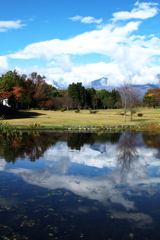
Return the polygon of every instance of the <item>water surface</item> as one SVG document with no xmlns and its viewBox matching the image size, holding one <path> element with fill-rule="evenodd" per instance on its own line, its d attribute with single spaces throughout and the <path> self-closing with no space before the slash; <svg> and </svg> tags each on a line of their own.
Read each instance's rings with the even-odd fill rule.
<svg viewBox="0 0 160 240">
<path fill-rule="evenodd" d="M 48 132 L 40 133 L 37 132 L 33 133 L 24 133 L 19 137 L 12 139 L 0 139 L 0 239 L 11 239 L 48 240 L 52 239 L 69 240 L 75 239 L 94 240 L 137 239 L 135 240 L 160 239 L 160 139 L 160 135 L 156 134 L 124 133 L 54 133 Z"/>
</svg>

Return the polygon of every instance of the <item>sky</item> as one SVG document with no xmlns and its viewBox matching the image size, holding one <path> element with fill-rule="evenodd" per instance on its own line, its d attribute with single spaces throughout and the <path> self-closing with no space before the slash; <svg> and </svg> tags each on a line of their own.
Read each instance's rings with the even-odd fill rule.
<svg viewBox="0 0 160 240">
<path fill-rule="evenodd" d="M 100 78 L 105 77 L 109 79 L 107 85 L 118 86 L 122 85 L 125 81 L 131 81 L 135 84 L 158 83 L 157 73 L 160 75 L 160 0 L 152 1 L 115 0 L 111 1 L 107 0 L 31 0 L 26 1 L 18 0 L 6 0 L 1 2 L 0 27 L 0 75 L 5 74 L 7 71 L 16 69 L 19 74 L 28 74 L 35 72 L 46 77 L 46 82 L 53 85 L 55 81 L 59 85 L 66 86 L 74 82 L 82 82 L 83 85 Z"/>
</svg>

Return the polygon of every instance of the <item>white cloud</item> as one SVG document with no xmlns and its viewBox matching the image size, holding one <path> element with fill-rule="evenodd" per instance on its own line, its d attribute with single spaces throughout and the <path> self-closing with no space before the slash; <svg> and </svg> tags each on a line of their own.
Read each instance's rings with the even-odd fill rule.
<svg viewBox="0 0 160 240">
<path fill-rule="evenodd" d="M 123 20 L 136 19 L 147 19 L 155 16 L 158 12 L 157 3 L 145 3 L 147 2 L 142 3 L 136 2 L 135 6 L 137 7 L 133 9 L 132 10 L 131 12 L 125 11 L 117 12 L 113 14 L 113 16 L 112 20 L 115 21 Z"/>
<path fill-rule="evenodd" d="M 142 3 L 136 2 L 135 7 L 132 11 L 125 14 L 127 20 L 135 18 L 141 19 L 141 21 L 128 21 L 122 25 L 115 21 L 118 20 L 122 20 L 121 16 L 122 12 L 115 13 L 114 21 L 98 29 L 91 31 L 85 32 L 69 39 L 64 40 L 56 39 L 30 44 L 23 49 L 7 56 L 12 61 L 15 59 L 40 59 L 45 59 L 47 67 L 38 67 L 35 63 L 35 65 L 25 70 L 20 67 L 21 66 L 15 68 L 22 73 L 31 73 L 32 71 L 36 71 L 40 74 L 45 75 L 50 83 L 54 80 L 67 85 L 73 82 L 79 82 L 86 83 L 102 77 L 106 77 L 109 79 L 108 84 L 111 85 L 120 84 L 124 78 L 128 78 L 128 76 L 132 76 L 133 80 L 138 84 L 143 83 L 154 82 L 155 78 L 155 75 L 159 73 L 159 69 L 155 63 L 158 59 L 160 55 L 160 39 L 153 35 L 146 36 L 140 35 L 138 31 L 141 24 L 143 24 L 142 17 L 139 17 L 142 10 L 144 18 L 149 18 L 152 12 L 154 17 L 158 12 L 156 3 Z M 94 59 L 88 64 L 80 63 L 78 64 L 73 61 L 76 56 L 85 56 L 90 54 L 98 54 L 99 62 Z M 70 18 L 75 21 L 80 21 L 91 22 L 95 21 L 95 18 L 89 17 L 84 18 L 81 16 Z"/>
<path fill-rule="evenodd" d="M 33 66 L 32 68 L 27 69 L 16 67 L 16 68 L 20 74 L 24 73 L 26 74 L 30 74 L 30 73 L 35 71 L 42 75 L 46 75 L 46 79 L 49 84 L 52 84 L 52 80 L 54 80 L 59 83 L 63 83 L 66 87 L 67 85 L 73 82 L 81 82 L 84 84 L 86 84 L 96 79 L 98 79 L 104 76 L 106 76 L 109 78 L 108 83 L 109 85 L 113 85 L 118 86 L 116 85 L 123 81 L 123 76 L 120 69 L 119 68 L 118 64 L 112 63 L 108 63 L 108 64 L 104 62 L 95 63 L 91 64 L 81 65 L 74 66 L 72 62 L 73 67 L 68 71 L 68 69 L 64 68 L 62 68 L 63 63 L 61 63 L 61 66 L 57 66 L 57 63 L 53 61 L 53 62 L 50 63 L 48 68 L 41 68 L 37 66 Z"/>
<path fill-rule="evenodd" d="M 73 65 L 71 61 L 70 60 L 70 56 L 68 55 L 59 55 L 61 56 L 56 56 L 54 57 L 55 61 L 52 61 L 46 65 L 49 67 L 55 67 L 61 69 L 61 72 L 67 73 L 65 72 L 71 72 L 72 70 Z"/>
<path fill-rule="evenodd" d="M 0 74 L 3 74 L 9 69 L 7 57 L 4 56 L 0 56 Z"/>
<path fill-rule="evenodd" d="M 69 18 L 70 19 L 73 21 L 79 21 L 83 23 L 88 24 L 94 23 L 98 24 L 102 23 L 103 19 L 102 18 L 98 19 L 93 18 L 95 17 L 89 16 L 85 17 L 79 16 L 77 14 L 77 16 Z"/>
<path fill-rule="evenodd" d="M 78 54 L 79 55 L 83 55 L 92 53 L 96 53 L 108 56 L 112 56 L 114 51 L 117 51 L 118 44 L 124 44 L 128 43 L 128 38 L 131 32 L 137 30 L 140 22 L 128 22 L 125 26 L 121 27 L 116 27 L 110 24 L 105 26 L 100 30 L 96 30 L 84 33 L 76 36 L 76 37 L 66 40 L 52 39 L 54 40 L 40 42 L 29 45 L 22 50 L 14 54 L 7 55 L 12 58 L 28 59 L 33 58 L 44 58 L 48 60 L 53 58 L 57 55 L 62 55 L 67 54 L 74 55 Z"/>
<path fill-rule="evenodd" d="M 23 28 L 21 27 L 26 26 L 26 24 L 22 24 L 22 21 L 20 20 L 16 20 L 18 21 L 0 21 L 0 32 L 5 32 L 9 30 L 10 29 L 14 29 Z"/>
</svg>

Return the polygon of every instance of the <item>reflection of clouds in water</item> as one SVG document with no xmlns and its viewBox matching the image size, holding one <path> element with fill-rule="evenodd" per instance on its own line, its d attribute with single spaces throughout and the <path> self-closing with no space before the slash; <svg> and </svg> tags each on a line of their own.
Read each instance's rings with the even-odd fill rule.
<svg viewBox="0 0 160 240">
<path fill-rule="evenodd" d="M 104 201 L 105 195 L 110 198 L 112 202 L 120 202 L 126 208 L 133 208 L 133 204 L 128 205 L 127 201 L 123 199 L 122 192 L 116 189 L 116 186 L 120 185 L 125 184 L 126 188 L 124 191 L 131 188 L 136 188 L 139 184 L 143 185 L 142 188 L 149 193 L 153 192 L 153 188 L 152 185 L 160 182 L 159 178 L 153 178 L 148 175 L 147 169 L 149 165 L 160 165 L 160 161 L 155 158 L 156 150 L 143 147 L 137 147 L 138 158 L 132 164 L 130 169 L 122 172 L 120 166 L 115 158 L 116 145 L 112 145 L 107 143 L 105 148 L 105 152 L 101 153 L 96 150 L 92 149 L 89 145 L 84 145 L 80 151 L 68 149 L 66 143 L 58 143 L 49 149 L 44 155 L 46 163 L 46 168 L 40 171 L 34 171 L 23 169 L 15 170 L 11 170 L 20 175 L 24 178 L 24 180 L 33 184 L 37 185 L 51 189 L 61 188 L 65 188 L 83 196 L 88 196 L 89 198 L 96 199 L 100 201 Z M 109 174 L 98 178 L 94 177 L 90 178 L 89 177 L 69 175 L 67 176 L 62 174 L 67 174 L 68 170 L 72 163 L 82 164 L 88 166 L 100 168 L 107 167 L 112 170 Z M 129 196 L 131 194 L 128 190 Z M 43 182 L 44 180 L 45 184 Z"/>
<path fill-rule="evenodd" d="M 3 171 L 4 170 L 6 165 L 6 161 L 4 159 L 0 159 L 0 171 Z"/>
<path fill-rule="evenodd" d="M 121 162 L 118 162 L 115 156 L 118 146 L 107 143 L 102 145 L 98 144 L 92 147 L 86 144 L 80 150 L 72 150 L 68 148 L 66 143 L 60 142 L 50 148 L 44 153 L 44 157 L 46 166 L 43 170 L 32 170 L 23 168 L 17 169 L 10 169 L 9 171 L 22 177 L 27 182 L 31 184 L 50 189 L 64 188 L 73 192 L 74 194 L 91 199 L 99 201 L 110 208 L 112 213 L 112 204 L 118 204 L 129 212 L 125 216 L 125 212 L 119 213 L 113 213 L 115 217 L 124 218 L 130 221 L 134 221 L 140 228 L 152 222 L 151 217 L 142 213 L 139 213 L 139 218 L 136 218 L 133 211 L 137 211 L 135 204 L 132 200 L 128 200 L 126 196 L 132 197 L 136 195 L 142 196 L 141 188 L 143 190 L 150 195 L 154 194 L 158 191 L 156 187 L 160 182 L 160 178 L 153 178 L 150 174 L 149 176 L 148 168 L 154 166 L 160 166 L 160 161 L 156 158 L 157 150 L 155 149 L 150 149 L 143 146 L 136 148 L 137 152 L 137 155 L 131 163 L 129 169 L 121 169 Z M 74 162 L 77 168 L 81 165 L 101 169 L 105 167 L 112 169 L 109 173 L 100 177 L 90 177 L 82 175 L 67 175 L 68 169 Z M 89 209 L 83 207 L 78 210 L 86 213 Z M 141 185 L 140 189 L 138 189 L 140 184 Z"/>
<path fill-rule="evenodd" d="M 103 150 L 105 147 L 105 153 L 104 150 L 101 154 L 101 151 L 96 148 L 96 150 L 92 148 L 88 145 L 84 145 L 81 149 L 81 151 L 77 150 L 71 150 L 67 147 L 66 143 L 57 143 L 57 144 L 48 149 L 44 154 L 44 157 L 46 161 L 56 162 L 60 162 L 64 159 L 68 158 L 67 162 L 64 161 L 64 164 L 68 164 L 68 162 L 73 163 L 83 164 L 87 166 L 90 166 L 100 168 L 106 167 L 110 168 L 114 168 L 117 167 L 117 161 L 115 155 L 117 151 L 116 145 L 108 144 L 103 145 Z M 157 153 L 157 149 L 151 149 L 143 147 L 137 147 L 137 161 L 134 162 L 134 167 L 138 167 L 139 164 L 143 166 L 150 165 L 160 165 L 160 161 L 155 157 Z M 99 145 L 99 148 L 101 148 L 101 145 Z"/>
<path fill-rule="evenodd" d="M 123 197 L 123 192 L 125 192 L 121 189 L 116 189 L 115 186 L 114 179 L 107 176 L 90 178 L 82 176 L 66 175 L 61 175 L 55 174 L 51 171 L 48 170 L 50 169 L 45 169 L 42 171 L 35 171 L 23 169 L 12 169 L 11 172 L 16 174 L 20 176 L 27 182 L 31 184 L 36 185 L 50 189 L 64 188 L 71 191 L 77 195 L 81 195 L 82 197 L 86 197 L 90 199 L 97 200 L 107 205 L 111 202 L 116 203 L 120 203 L 124 208 L 129 209 L 134 209 L 134 203 L 131 201 L 129 201 Z"/>
<path fill-rule="evenodd" d="M 116 146 L 114 145 L 109 144 L 110 146 L 107 144 L 105 145 L 106 151 L 105 153 L 100 153 L 102 152 L 93 149 L 88 145 L 84 145 L 81 149 L 81 151 L 75 150 L 71 150 L 68 148 L 67 147 L 66 143 L 57 143 L 56 145 L 50 148 L 45 152 L 44 157 L 47 161 L 53 161 L 51 162 L 59 161 L 63 161 L 61 160 L 67 157 L 69 158 L 70 163 L 74 163 L 83 164 L 87 166 L 98 167 L 96 168 L 110 167 L 114 167 L 116 166 L 116 162 L 114 154 L 116 150 Z"/>
<path fill-rule="evenodd" d="M 125 219 L 132 223 L 132 228 L 134 224 L 137 227 L 142 229 L 143 228 L 148 227 L 151 223 L 152 225 L 153 220 L 149 215 L 142 213 L 131 213 L 127 212 L 129 213 L 121 212 L 111 212 L 111 215 L 114 217 L 112 218 Z"/>
</svg>

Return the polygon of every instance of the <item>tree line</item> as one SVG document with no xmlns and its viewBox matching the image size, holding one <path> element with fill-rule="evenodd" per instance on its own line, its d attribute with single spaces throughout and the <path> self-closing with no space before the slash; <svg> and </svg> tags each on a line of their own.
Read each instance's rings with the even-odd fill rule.
<svg viewBox="0 0 160 240">
<path fill-rule="evenodd" d="M 35 72 L 34 72 L 29 75 L 24 74 L 20 75 L 16 70 L 13 71 L 9 71 L 5 74 L 0 77 L 0 98 L 8 98 L 8 102 L 11 107 L 18 109 L 28 109 L 32 108 L 43 109 L 85 109 L 89 108 L 96 109 L 103 109 L 124 108 L 124 116 L 126 115 L 126 111 L 130 110 L 129 111 L 132 117 L 133 108 L 141 104 L 146 106 L 153 107 L 159 106 L 160 100 L 160 88 L 153 89 L 149 89 L 145 94 L 141 100 L 140 95 L 133 85 L 131 80 L 125 83 L 117 90 L 113 89 L 111 92 L 105 89 L 100 90 L 96 90 L 92 87 L 87 89 L 79 82 L 70 84 L 67 90 L 59 90 L 55 87 L 47 83 L 45 76 L 42 76 Z"/>
<path fill-rule="evenodd" d="M 35 72 L 32 73 L 28 76 L 24 74 L 20 75 L 16 70 L 10 71 L 0 77 L 0 98 L 8 98 L 8 102 L 11 107 L 18 109 L 28 109 L 32 108 L 43 109 L 61 109 L 59 108 L 73 109 L 80 108 L 78 109 L 94 108 L 92 109 L 107 108 L 116 108 L 120 107 L 121 103 L 121 97 L 119 91 L 116 90 L 108 91 L 104 89 L 96 91 L 94 88 L 87 88 L 86 90 L 82 83 L 73 83 L 69 85 L 67 90 L 59 90 L 54 87 L 46 82 L 45 76 L 42 76 Z"/>
</svg>

